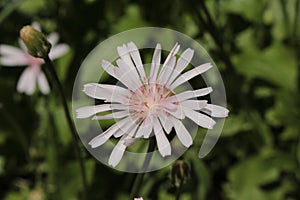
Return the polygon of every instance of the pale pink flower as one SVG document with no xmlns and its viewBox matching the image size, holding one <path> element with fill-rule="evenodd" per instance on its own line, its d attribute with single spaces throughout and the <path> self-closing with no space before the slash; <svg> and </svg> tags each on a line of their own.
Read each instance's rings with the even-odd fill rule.
<svg viewBox="0 0 300 200">
<path fill-rule="evenodd" d="M 209 116 L 216 117 L 226 117 L 229 111 L 225 108 L 217 105 L 210 104 L 205 100 L 199 100 L 195 98 L 210 94 L 213 88 L 209 87 L 193 90 L 189 90 L 176 94 L 174 89 L 198 75 L 210 69 L 212 65 L 207 63 L 194 68 L 186 72 L 182 73 L 184 69 L 189 65 L 195 51 L 189 48 L 185 50 L 176 61 L 176 55 L 180 47 L 177 42 L 161 67 L 161 45 L 157 44 L 153 57 L 149 76 L 146 75 L 142 61 L 136 45 L 131 41 L 127 45 L 119 46 L 117 50 L 120 57 L 116 62 L 118 66 L 114 66 L 109 62 L 105 60 L 102 61 L 102 66 L 105 71 L 126 86 L 124 87 L 114 85 L 91 83 L 85 84 L 83 91 L 86 95 L 96 99 L 104 100 L 106 103 L 100 105 L 88 106 L 77 109 L 77 118 L 85 118 L 93 116 L 92 120 L 121 119 L 104 132 L 91 140 L 89 143 L 93 149 L 105 143 L 112 136 L 121 138 L 111 153 L 108 163 L 114 167 L 120 162 L 126 148 L 140 138 L 149 138 L 152 132 L 154 133 L 159 152 L 163 157 L 171 155 L 171 146 L 166 136 L 174 128 L 177 136 L 181 142 L 186 148 L 193 144 L 193 140 L 190 134 L 182 122 L 183 119 L 187 117 L 193 121 L 198 125 L 205 128 L 212 129 L 216 122 Z M 112 111 L 112 113 L 104 115 L 95 115 L 107 111 Z"/>
<path fill-rule="evenodd" d="M 18 81 L 17 86 L 17 91 L 20 93 L 24 93 L 28 95 L 33 94 L 37 84 L 42 94 L 49 94 L 50 90 L 49 84 L 44 73 L 41 68 L 41 66 L 44 62 L 44 60 L 40 58 L 36 58 L 28 54 L 27 50 L 25 45 L 21 39 L 18 40 L 21 49 L 13 46 L 1 44 L 0 47 L 0 64 L 4 66 L 13 66 L 11 67 L 20 66 L 27 66 L 25 70 L 22 73 Z M 66 44 L 57 44 L 59 37 L 58 33 L 55 32 L 50 34 L 46 37 L 48 41 L 53 45 L 49 54 L 50 59 L 54 60 L 62 56 L 69 50 L 69 46 Z M 40 25 L 37 23 L 33 23 L 32 25 L 35 29 L 40 30 Z"/>
</svg>

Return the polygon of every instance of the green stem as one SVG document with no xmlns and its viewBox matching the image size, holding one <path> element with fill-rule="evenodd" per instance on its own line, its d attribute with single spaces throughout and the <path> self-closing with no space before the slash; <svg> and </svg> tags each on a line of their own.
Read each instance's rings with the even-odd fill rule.
<svg viewBox="0 0 300 200">
<path fill-rule="evenodd" d="M 297 59 L 298 71 L 298 91 L 300 91 L 300 51 L 299 53 L 300 42 L 297 31 L 299 27 L 298 26 L 299 22 L 300 14 L 299 14 L 300 0 L 297 0 L 295 4 L 295 13 L 293 29 L 292 36 L 293 43 L 295 50 Z"/>
<path fill-rule="evenodd" d="M 131 200 L 135 197 L 139 197 L 139 195 L 138 195 L 142 184 L 145 173 L 141 173 L 137 174 L 133 184 L 130 196 L 130 200 Z M 148 154 L 146 156 L 144 163 L 142 167 L 142 171 L 146 171 L 149 165 L 150 161 L 152 157 L 152 152 L 150 155 L 149 153 L 154 151 L 155 147 L 155 140 L 156 139 L 152 138 L 149 143 L 148 150 L 147 149 Z"/>
<path fill-rule="evenodd" d="M 78 135 L 73 121 L 71 117 L 67 103 L 67 101 L 63 91 L 63 88 L 55 70 L 54 66 L 52 62 L 49 57 L 50 56 L 48 56 L 44 58 L 45 64 L 47 65 L 47 69 L 52 77 L 53 81 L 57 88 L 60 95 L 64 110 L 65 116 L 67 120 L 68 125 L 71 131 L 73 144 L 79 161 L 81 173 L 83 183 L 84 191 L 84 199 L 86 199 L 87 189 L 87 182 L 85 170 L 84 162 L 83 158 L 81 154 L 80 147 L 78 143 Z"/>
</svg>

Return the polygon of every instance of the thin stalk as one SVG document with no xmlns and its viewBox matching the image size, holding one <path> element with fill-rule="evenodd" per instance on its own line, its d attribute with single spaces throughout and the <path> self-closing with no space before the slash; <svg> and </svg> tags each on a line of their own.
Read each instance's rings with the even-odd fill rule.
<svg viewBox="0 0 300 200">
<path fill-rule="evenodd" d="M 140 173 L 138 174 L 137 174 L 132 187 L 130 196 L 130 200 L 134 198 L 134 197 L 138 197 L 139 192 L 145 175 L 145 173 Z M 152 154 L 149 154 L 149 153 L 154 151 L 155 147 L 155 140 L 156 139 L 152 138 L 149 143 L 148 150 L 147 149 L 148 154 L 147 154 L 144 162 L 142 167 L 142 171 L 146 171 L 149 165 L 150 161 L 152 157 Z"/>
<path fill-rule="evenodd" d="M 84 199 L 86 199 L 87 187 L 87 182 L 85 170 L 84 162 L 80 149 L 78 142 L 78 137 L 76 129 L 73 121 L 71 117 L 67 103 L 66 97 L 64 94 L 62 85 L 58 77 L 53 64 L 49 57 L 50 56 L 48 56 L 44 58 L 45 63 L 47 66 L 46 70 L 47 69 L 51 76 L 56 87 L 57 87 L 63 106 L 66 119 L 72 135 L 72 139 L 73 143 L 77 156 L 79 160 L 80 167 L 83 185 L 84 190 L 83 195 L 84 195 Z"/>
<path fill-rule="evenodd" d="M 175 200 L 180 200 L 181 193 L 182 183 L 182 181 L 179 186 L 176 190 L 176 193 Z"/>
<path fill-rule="evenodd" d="M 298 91 L 300 91 L 300 56 L 299 48 L 300 46 L 300 42 L 299 37 L 297 31 L 299 27 L 298 27 L 300 15 L 299 14 L 300 0 L 297 0 L 295 4 L 295 13 L 293 29 L 292 36 L 293 43 L 295 50 L 297 58 L 298 72 Z"/>
<path fill-rule="evenodd" d="M 284 21 L 285 30 L 288 35 L 290 33 L 289 26 L 290 28 L 289 22 L 288 15 L 286 7 L 286 1 L 284 0 L 280 0 L 281 7 Z"/>
</svg>

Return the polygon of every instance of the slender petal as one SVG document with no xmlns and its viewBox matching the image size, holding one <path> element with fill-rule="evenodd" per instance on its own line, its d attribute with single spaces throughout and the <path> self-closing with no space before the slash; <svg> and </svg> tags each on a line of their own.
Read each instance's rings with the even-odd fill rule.
<svg viewBox="0 0 300 200">
<path fill-rule="evenodd" d="M 52 60 L 56 59 L 62 56 L 68 52 L 69 50 L 69 46 L 66 44 L 59 44 L 57 45 L 52 47 L 50 51 L 49 56 Z"/>
<path fill-rule="evenodd" d="M 155 49 L 154 54 L 152 60 L 150 75 L 150 83 L 154 83 L 156 79 L 160 65 L 161 59 L 161 45 L 158 43 Z"/>
<path fill-rule="evenodd" d="M 207 106 L 202 109 L 201 110 L 201 111 L 206 113 L 212 116 L 213 117 L 217 117 L 221 118 L 226 117 L 228 116 L 229 110 L 221 106 L 211 104 L 207 104 Z"/>
<path fill-rule="evenodd" d="M 173 110 L 170 110 L 166 108 L 164 108 L 164 112 L 165 111 L 169 113 L 175 117 L 179 119 L 184 119 L 185 117 L 185 113 L 181 106 L 182 105 L 177 105 L 175 110 L 171 109 Z"/>
<path fill-rule="evenodd" d="M 193 50 L 189 48 L 185 50 L 182 54 L 178 60 L 173 73 L 171 77 L 168 82 L 169 83 L 173 82 L 173 81 L 187 66 L 190 62 L 194 54 L 194 50 Z"/>
<path fill-rule="evenodd" d="M 175 56 L 179 50 L 180 46 L 177 42 L 167 57 L 163 65 L 158 77 L 157 82 L 162 85 L 167 81 L 169 77 L 172 72 L 169 71 L 172 69 L 173 69 L 176 61 L 176 57 Z M 168 69 L 168 72 L 165 71 Z"/>
<path fill-rule="evenodd" d="M 128 96 L 130 96 L 130 93 L 124 88 L 117 86 L 113 85 L 109 85 L 93 83 L 87 83 L 89 84 L 85 84 L 84 87 L 83 92 L 87 95 L 93 98 L 98 99 L 106 100 L 110 102 L 115 102 L 126 103 L 128 100 Z"/>
<path fill-rule="evenodd" d="M 174 68 L 176 61 L 176 57 L 174 56 L 172 57 L 171 57 L 169 61 L 164 68 L 165 69 L 161 72 L 159 77 L 157 81 L 162 85 L 165 85 L 167 82 L 174 69 Z"/>
<path fill-rule="evenodd" d="M 52 33 L 51 33 L 47 36 L 47 40 L 51 43 L 52 46 L 56 45 L 59 39 L 59 34 L 55 32 Z"/>
<path fill-rule="evenodd" d="M 134 134 L 138 126 L 137 122 L 136 124 L 136 119 L 134 119 L 130 117 L 127 118 L 128 122 L 114 134 L 114 137 L 117 138 L 125 134 L 135 135 Z"/>
<path fill-rule="evenodd" d="M 123 46 L 118 46 L 117 49 L 119 55 L 121 59 L 122 59 L 125 64 L 126 62 L 126 64 L 130 70 L 131 71 L 135 71 L 137 70 L 134 65 L 130 56 L 130 55 L 129 51 L 126 45 L 124 43 Z"/>
<path fill-rule="evenodd" d="M 110 156 L 108 163 L 110 165 L 113 167 L 114 167 L 119 163 L 123 156 L 126 148 L 129 145 L 126 145 L 126 141 L 132 138 L 131 137 L 130 135 L 124 135 L 117 144 L 114 148 Z"/>
<path fill-rule="evenodd" d="M 152 121 L 153 121 L 152 117 L 148 116 L 141 124 L 135 136 L 136 138 L 140 138 L 140 137 L 144 136 L 144 138 L 149 138 L 153 128 L 153 124 Z"/>
<path fill-rule="evenodd" d="M 41 70 L 39 74 L 38 73 L 37 82 L 40 89 L 43 94 L 48 94 L 50 92 L 50 88 L 49 84 L 45 75 Z"/>
<path fill-rule="evenodd" d="M 113 113 L 102 116 L 95 116 L 91 119 L 94 120 L 101 120 L 114 119 L 118 119 L 126 117 L 129 115 L 129 112 L 126 110 L 124 111 L 113 112 Z"/>
<path fill-rule="evenodd" d="M 213 66 L 209 63 L 206 63 L 191 70 L 185 73 L 178 77 L 175 82 L 171 84 L 170 89 L 171 90 L 173 90 L 180 85 L 186 82 L 204 72 L 211 68 Z"/>
<path fill-rule="evenodd" d="M 93 148 L 95 148 L 102 145 L 103 144 L 118 130 L 122 128 L 128 121 L 128 119 L 126 118 L 124 119 L 119 121 L 113 125 L 104 132 L 92 139 L 88 144 Z"/>
<path fill-rule="evenodd" d="M 158 114 L 159 119 L 162 126 L 167 134 L 169 134 L 171 132 L 173 125 L 169 118 L 170 118 L 167 114 L 167 113 L 163 111 L 159 111 Z"/>
<path fill-rule="evenodd" d="M 41 31 L 41 27 L 39 23 L 37 22 L 32 22 L 31 25 L 33 28 L 39 31 Z"/>
<path fill-rule="evenodd" d="M 25 69 L 23 73 L 22 73 L 17 85 L 17 91 L 21 93 L 23 93 L 23 92 L 28 95 L 32 95 L 35 90 L 36 81 L 37 75 L 35 71 L 30 67 L 29 67 Z"/>
<path fill-rule="evenodd" d="M 193 141 L 193 140 L 187 129 L 185 127 L 181 121 L 173 117 L 170 117 L 170 121 L 172 122 L 175 129 L 176 135 L 177 133 L 177 136 L 183 145 L 188 148 L 188 147 L 192 145 Z"/>
<path fill-rule="evenodd" d="M 200 96 L 204 96 L 212 92 L 212 88 L 210 87 L 206 87 L 208 88 L 203 88 L 196 90 L 191 91 L 191 90 L 183 92 L 167 98 L 167 99 L 165 100 L 170 101 L 180 102 L 188 99 L 195 98 Z"/>
<path fill-rule="evenodd" d="M 180 105 L 189 109 L 194 110 L 200 110 L 206 107 L 207 105 L 207 101 L 205 100 L 187 100 L 180 102 Z"/>
<path fill-rule="evenodd" d="M 121 160 L 124 154 L 126 147 L 126 145 L 124 145 L 124 141 L 122 140 L 120 140 L 114 148 L 109 158 L 108 164 L 112 166 L 113 167 L 115 167 Z"/>
<path fill-rule="evenodd" d="M 112 110 L 112 108 L 111 104 L 101 104 L 103 105 L 89 106 L 82 107 L 76 110 L 76 115 L 77 113 L 76 117 L 79 118 L 87 118 L 96 114 L 97 113 L 98 113 L 106 111 Z"/>
<path fill-rule="evenodd" d="M 122 59 L 119 59 L 116 61 L 118 66 L 119 66 L 120 72 L 125 75 L 129 77 L 130 78 L 132 82 L 137 84 L 137 87 L 140 87 L 142 84 L 140 80 L 140 77 L 138 73 L 135 68 L 133 69 L 132 69 L 129 67 L 128 66 Z"/>
<path fill-rule="evenodd" d="M 121 73 L 118 67 L 113 66 L 111 63 L 105 60 L 102 61 L 102 66 L 105 71 L 109 74 L 114 77 L 121 82 L 126 86 L 132 91 L 135 91 L 139 86 L 139 84 L 133 82 L 131 78 L 130 80 L 128 73 L 124 75 L 124 73 Z"/>
<path fill-rule="evenodd" d="M 156 118 L 155 117 L 153 128 L 154 126 L 154 131 L 158 148 L 159 151 L 163 158 L 164 157 L 170 155 L 171 155 L 171 147 L 169 142 L 164 133 L 163 129 L 160 124 L 159 120 Z"/>
<path fill-rule="evenodd" d="M 192 120 L 193 121 L 200 126 L 205 128 L 212 129 L 216 122 L 211 118 L 205 115 L 200 113 L 193 110 L 187 109 L 184 110 L 186 116 Z"/>
<path fill-rule="evenodd" d="M 143 65 L 138 49 L 134 43 L 133 42 L 129 42 L 127 45 L 128 49 L 130 52 L 130 54 L 138 71 L 143 81 L 147 80 L 146 79 L 146 76 Z"/>
<path fill-rule="evenodd" d="M 24 56 L 24 52 L 18 48 L 14 47 L 15 46 L 6 45 L 2 44 L 1 46 L 0 44 L 0 53 L 2 56 L 15 57 L 19 57 Z"/>
</svg>

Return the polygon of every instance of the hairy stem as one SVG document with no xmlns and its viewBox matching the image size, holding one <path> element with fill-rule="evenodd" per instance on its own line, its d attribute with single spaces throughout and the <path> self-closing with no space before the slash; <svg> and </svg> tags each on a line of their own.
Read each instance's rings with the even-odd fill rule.
<svg viewBox="0 0 300 200">
<path fill-rule="evenodd" d="M 44 60 L 47 66 L 46 70 L 47 69 L 53 80 L 53 82 L 57 88 L 62 102 L 66 119 L 72 135 L 72 139 L 73 143 L 77 156 L 79 160 L 80 167 L 83 185 L 84 190 L 83 195 L 84 193 L 84 199 L 86 199 L 87 186 L 87 182 L 85 169 L 84 162 L 78 141 L 78 137 L 76 129 L 73 121 L 71 117 L 67 103 L 66 97 L 64 94 L 62 85 L 58 77 L 53 64 L 48 55 Z"/>
<path fill-rule="evenodd" d="M 140 173 L 136 175 L 133 185 L 131 190 L 130 199 L 131 200 L 135 197 L 138 197 L 139 193 L 143 180 L 145 173 Z M 142 171 L 146 171 L 149 165 L 150 161 L 152 157 L 152 152 L 151 154 L 147 154 L 143 165 L 142 167 Z M 155 147 L 155 138 L 152 138 L 149 143 L 148 149 L 147 152 L 149 153 L 153 151 L 154 151 Z"/>
</svg>

